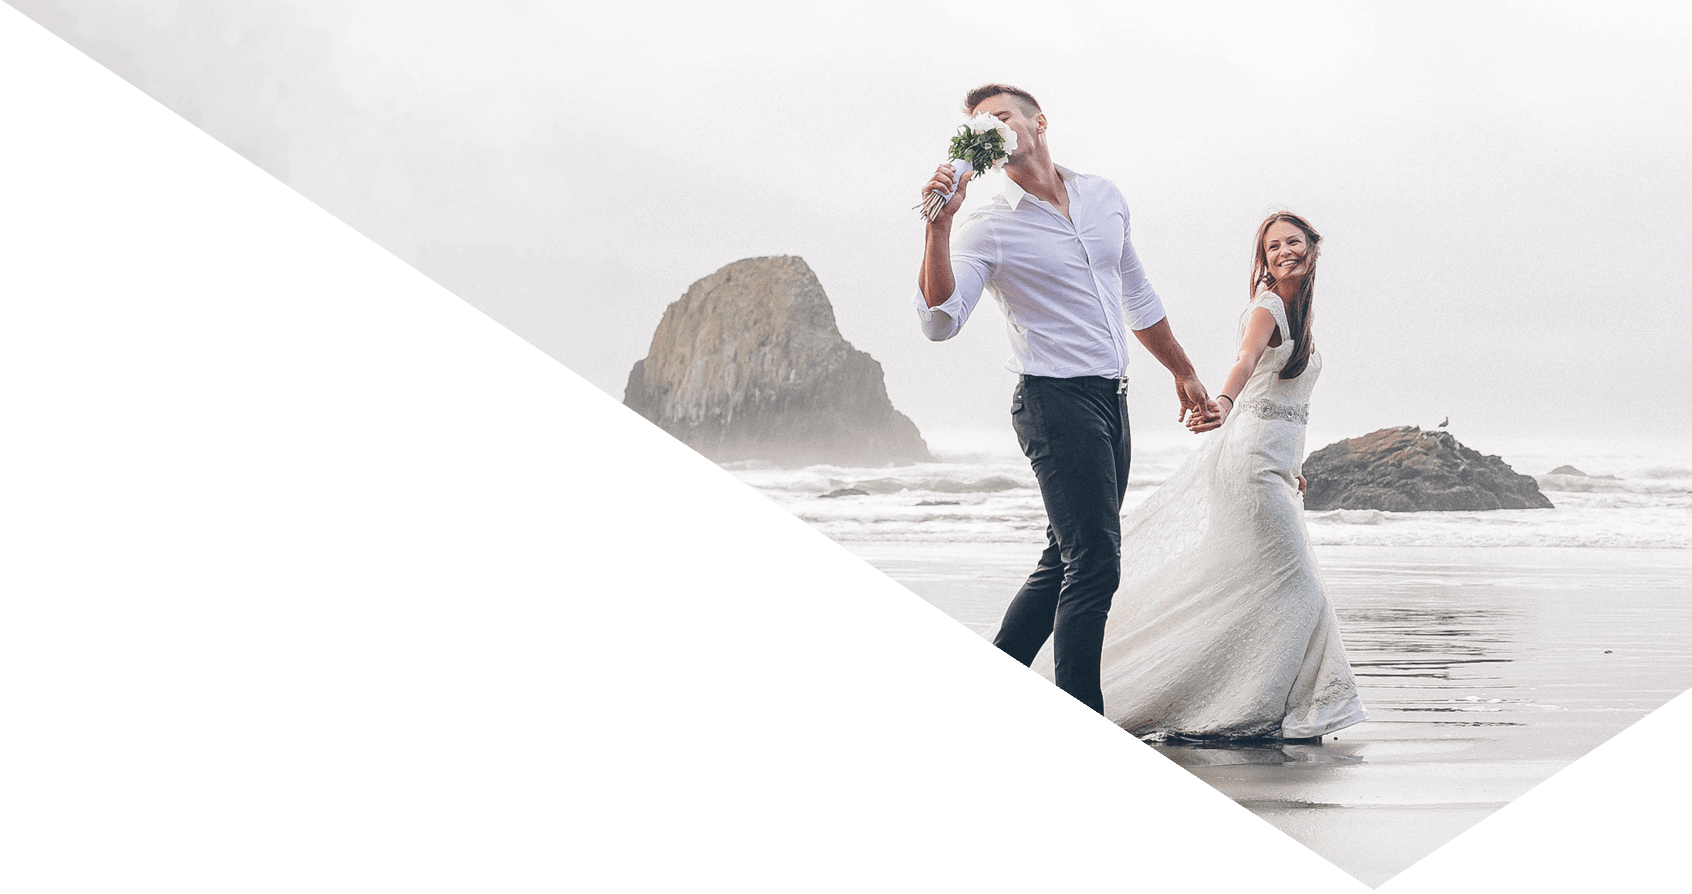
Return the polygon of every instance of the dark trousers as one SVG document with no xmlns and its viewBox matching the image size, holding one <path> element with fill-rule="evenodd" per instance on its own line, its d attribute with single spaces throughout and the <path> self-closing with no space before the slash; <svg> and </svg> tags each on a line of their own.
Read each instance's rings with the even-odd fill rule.
<svg viewBox="0 0 1692 894">
<path fill-rule="evenodd" d="M 1012 397 L 1012 423 L 1022 448 L 1030 460 L 1048 516 L 1047 545 L 1036 568 L 1009 605 L 993 644 L 1027 666 L 1049 637 L 1053 636 L 1057 686 L 1102 714 L 1100 663 L 1106 617 L 1120 577 L 1120 512 L 1127 481 L 1131 452 L 1126 400 L 1117 380 L 1096 377 L 1058 378 L 1023 376 Z"/>
</svg>

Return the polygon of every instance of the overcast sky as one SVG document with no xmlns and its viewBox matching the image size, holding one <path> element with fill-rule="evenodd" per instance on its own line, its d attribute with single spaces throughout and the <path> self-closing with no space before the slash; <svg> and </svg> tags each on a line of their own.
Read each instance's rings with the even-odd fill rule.
<svg viewBox="0 0 1692 894">
<path fill-rule="evenodd" d="M 1037 21 L 1026 4 L 708 4 L 580 8 L 580 3 L 296 2 L 257 4 L 13 0 L 9 2 L 618 398 L 664 309 L 694 281 L 741 257 L 799 254 L 821 277 L 845 337 L 883 363 L 892 401 L 942 448 L 986 436 L 1009 442 L 1006 334 L 988 303 L 952 343 L 926 342 L 910 308 L 922 226 L 910 208 L 961 118 L 961 94 L 987 80 L 1019 84 L 1042 101 L 1057 162 L 1114 179 L 1130 201 L 1136 246 L 1204 380 L 1215 387 L 1231 360 L 1255 223 L 1278 207 L 1305 214 L 1325 235 L 1315 333 L 1326 364 L 1313 406 L 1312 446 L 1386 425 L 1451 423 L 1459 438 L 1485 452 L 1525 451 L 1541 440 L 1692 445 L 1692 378 L 1678 350 L 1692 332 L 1692 173 L 1685 159 L 1692 142 L 1692 17 L 1650 5 L 1529 4 L 1293 5 L 1045 4 Z M 1135 435 L 1177 437 L 1169 376 L 1135 345 Z"/>
</svg>

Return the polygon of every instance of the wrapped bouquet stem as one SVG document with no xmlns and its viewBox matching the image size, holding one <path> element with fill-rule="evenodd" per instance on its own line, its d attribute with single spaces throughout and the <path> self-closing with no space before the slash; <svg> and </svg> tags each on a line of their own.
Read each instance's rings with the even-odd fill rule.
<svg viewBox="0 0 1692 894">
<path fill-rule="evenodd" d="M 1017 135 L 1006 123 L 991 115 L 979 114 L 967 120 L 952 139 L 949 150 L 949 155 L 955 175 L 960 178 L 968 171 L 982 172 L 1002 168 L 1006 160 L 1016 149 Z M 924 201 L 915 206 L 926 221 L 933 221 L 952 196 L 952 192 L 931 191 Z"/>
</svg>

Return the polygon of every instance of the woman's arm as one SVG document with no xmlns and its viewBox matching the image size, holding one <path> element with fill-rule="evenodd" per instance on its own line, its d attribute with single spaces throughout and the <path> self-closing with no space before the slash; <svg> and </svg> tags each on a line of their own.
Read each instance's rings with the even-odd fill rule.
<svg viewBox="0 0 1692 894">
<path fill-rule="evenodd" d="M 1222 410 L 1224 421 L 1232 411 L 1236 400 L 1255 369 L 1275 332 L 1277 325 L 1273 315 L 1266 308 L 1258 307 L 1251 312 L 1237 354 L 1236 361 L 1227 374 L 1215 401 Z"/>
</svg>

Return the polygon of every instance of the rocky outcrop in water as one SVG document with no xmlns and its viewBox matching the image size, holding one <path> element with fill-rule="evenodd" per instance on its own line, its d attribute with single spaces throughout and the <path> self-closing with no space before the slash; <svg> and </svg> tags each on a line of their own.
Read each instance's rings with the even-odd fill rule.
<svg viewBox="0 0 1692 894">
<path fill-rule="evenodd" d="M 1570 465 L 1562 465 L 1535 479 L 1538 485 L 1544 491 L 1590 492 L 1617 491 L 1625 489 L 1622 480 L 1612 475 L 1590 475 Z"/>
<path fill-rule="evenodd" d="M 790 464 L 886 465 L 932 459 L 914 424 L 890 404 L 879 362 L 852 347 L 840 334 L 829 301 L 813 272 L 800 257 L 782 256 L 739 260 L 696 282 L 665 311 L 646 358 L 636 363 L 629 377 L 623 403 L 706 456 L 718 462 L 755 459 Z"/>
<path fill-rule="evenodd" d="M 1532 477 L 1516 473 L 1497 456 L 1485 456 L 1460 444 L 1452 434 L 1408 426 L 1386 429 L 1331 444 L 1311 454 L 1302 465 L 1307 484 L 1306 510 L 1371 509 L 1390 511 L 1470 511 L 1500 509 L 1553 508 Z"/>
</svg>

